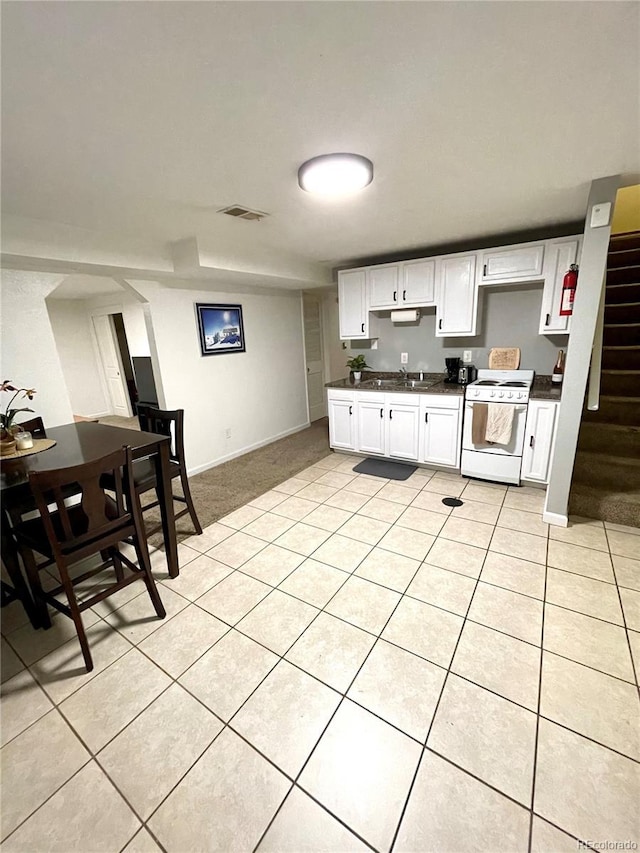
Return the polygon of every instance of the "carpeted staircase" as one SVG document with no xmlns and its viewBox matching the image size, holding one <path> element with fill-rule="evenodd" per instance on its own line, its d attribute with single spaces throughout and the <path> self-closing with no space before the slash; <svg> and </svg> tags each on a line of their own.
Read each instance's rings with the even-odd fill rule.
<svg viewBox="0 0 640 853">
<path fill-rule="evenodd" d="M 581 427 L 570 499 L 570 513 L 640 528 L 640 231 L 611 237 L 608 256 L 605 304 L 600 406 L 597 412 L 584 411 Z"/>
</svg>

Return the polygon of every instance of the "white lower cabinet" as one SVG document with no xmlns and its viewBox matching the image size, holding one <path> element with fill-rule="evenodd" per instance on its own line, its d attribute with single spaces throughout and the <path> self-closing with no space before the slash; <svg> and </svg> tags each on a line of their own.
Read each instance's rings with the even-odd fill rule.
<svg viewBox="0 0 640 853">
<path fill-rule="evenodd" d="M 461 411 L 462 397 L 447 397 L 439 395 L 422 396 L 420 413 L 421 425 L 420 455 L 418 461 L 442 466 L 459 467 L 460 463 L 461 433 Z"/>
<path fill-rule="evenodd" d="M 330 446 L 340 449 L 351 450 L 356 450 L 357 422 L 354 396 L 353 392 L 341 392 L 337 391 L 328 393 L 328 408 L 329 424 Z"/>
<path fill-rule="evenodd" d="M 528 407 L 522 463 L 521 479 L 544 484 L 548 483 L 551 457 L 557 424 L 559 402 L 540 400 L 530 400 Z"/>
<path fill-rule="evenodd" d="M 357 449 L 361 452 L 374 455 L 385 455 L 386 409 L 384 394 L 376 394 L 358 393 L 357 398 Z"/>
<path fill-rule="evenodd" d="M 394 458 L 413 461 L 417 461 L 419 453 L 419 399 L 415 398 L 407 399 L 408 395 L 398 396 L 387 395 L 387 455 Z"/>
<path fill-rule="evenodd" d="M 328 389 L 328 401 L 330 444 L 332 448 L 355 451 L 365 454 L 454 468 L 459 467 L 461 445 L 462 397 L 449 395 L 399 394 Z"/>
</svg>

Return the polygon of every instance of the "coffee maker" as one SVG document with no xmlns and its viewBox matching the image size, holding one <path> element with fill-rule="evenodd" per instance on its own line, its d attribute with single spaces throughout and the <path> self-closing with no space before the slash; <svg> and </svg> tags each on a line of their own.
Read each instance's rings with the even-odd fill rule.
<svg viewBox="0 0 640 853">
<path fill-rule="evenodd" d="M 460 358 L 451 357 L 449 358 L 445 358 L 445 362 L 447 374 L 447 377 L 444 381 L 445 383 L 458 384 L 458 374 L 461 362 Z"/>
</svg>

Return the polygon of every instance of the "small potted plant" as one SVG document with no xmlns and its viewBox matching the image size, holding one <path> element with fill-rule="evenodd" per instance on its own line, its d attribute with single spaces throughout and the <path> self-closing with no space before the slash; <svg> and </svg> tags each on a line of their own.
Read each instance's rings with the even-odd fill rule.
<svg viewBox="0 0 640 853">
<path fill-rule="evenodd" d="M 369 369 L 364 356 L 360 354 L 361 355 L 354 356 L 347 361 L 347 365 L 350 369 L 355 384 L 358 384 L 361 380 L 361 374 L 363 369 Z"/>
<path fill-rule="evenodd" d="M 27 407 L 15 408 L 11 407 L 14 401 L 21 393 L 27 398 L 32 401 L 36 389 L 18 388 L 13 385 L 10 380 L 4 380 L 0 387 L 0 391 L 6 392 L 12 394 L 10 399 L 2 411 L 0 411 L 0 455 L 7 455 L 16 451 L 16 442 L 14 436 L 14 432 L 16 427 L 13 423 L 15 416 L 20 412 L 32 412 L 33 410 Z"/>
</svg>

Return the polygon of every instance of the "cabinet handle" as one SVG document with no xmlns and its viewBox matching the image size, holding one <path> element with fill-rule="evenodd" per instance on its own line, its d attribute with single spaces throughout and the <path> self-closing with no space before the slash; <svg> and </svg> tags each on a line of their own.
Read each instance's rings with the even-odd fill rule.
<svg viewBox="0 0 640 853">
<path fill-rule="evenodd" d="M 389 415 L 390 419 L 392 419 L 392 410 L 390 410 Z"/>
<path fill-rule="evenodd" d="M 351 417 L 352 413 L 352 407 L 350 404 L 349 409 L 349 414 Z"/>
<path fill-rule="evenodd" d="M 383 416 L 384 411 L 382 407 L 380 410 L 380 417 L 382 420 Z"/>
<path fill-rule="evenodd" d="M 442 328 L 442 322 L 443 322 L 441 318 L 439 321 L 438 327 L 440 331 Z"/>
<path fill-rule="evenodd" d="M 486 277 L 487 275 L 487 266 L 488 265 L 484 264 L 483 269 L 483 276 Z"/>
<path fill-rule="evenodd" d="M 365 331 L 365 325 L 363 322 L 361 325 L 361 330 L 363 334 Z"/>
<path fill-rule="evenodd" d="M 533 435 L 531 435 L 529 444 L 530 448 L 532 448 L 534 447 L 535 439 Z"/>
<path fill-rule="evenodd" d="M 550 325 L 550 314 L 548 313 L 547 312 L 546 317 L 545 325 L 548 326 Z"/>
<path fill-rule="evenodd" d="M 394 304 L 397 300 L 397 291 L 394 290 L 393 294 L 393 298 Z"/>
<path fill-rule="evenodd" d="M 428 423 L 428 414 L 429 413 L 425 412 L 425 423 Z"/>
<path fill-rule="evenodd" d="M 403 301 L 406 301 L 406 290 L 403 290 L 403 297 L 402 295 Z"/>
</svg>

